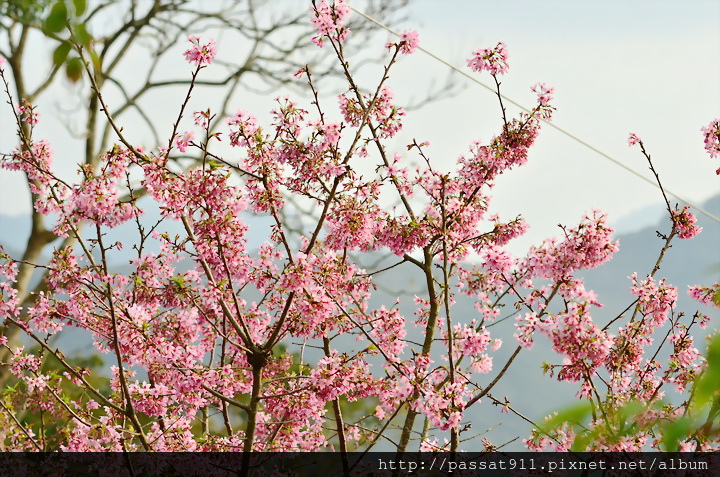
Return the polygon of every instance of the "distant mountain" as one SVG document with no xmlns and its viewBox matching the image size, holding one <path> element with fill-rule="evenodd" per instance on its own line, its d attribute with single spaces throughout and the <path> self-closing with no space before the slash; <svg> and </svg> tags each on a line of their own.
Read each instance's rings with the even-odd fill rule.
<svg viewBox="0 0 720 477">
<path fill-rule="evenodd" d="M 658 238 L 656 232 L 668 234 L 671 226 L 670 218 L 663 216 L 652 225 L 635 232 L 617 235 L 621 246 L 612 260 L 597 269 L 582 273 L 587 289 L 595 290 L 605 307 L 591 311 L 595 322 L 602 326 L 626 308 L 635 299 L 630 293 L 631 280 L 626 278 L 636 271 L 639 278 L 645 278 L 655 264 L 664 241 Z M 516 409 L 531 420 L 541 422 L 546 415 L 576 401 L 577 386 L 542 375 L 541 366 L 543 361 L 559 364 L 560 358 L 551 350 L 547 340 L 540 336 L 533 348 L 520 353 L 507 373 L 491 393 L 498 399 L 508 396 Z M 675 239 L 666 255 L 656 276 L 657 280 L 664 277 L 679 290 L 677 311 L 684 311 L 689 317 L 698 309 L 713 318 L 707 330 L 720 328 L 720 314 L 717 310 L 700 306 L 686 295 L 687 286 L 697 284 L 711 284 L 720 280 L 720 224 L 696 213 L 703 232 L 692 240 Z M 476 404 L 468 410 L 465 420 L 473 424 L 472 429 L 463 438 L 493 428 L 486 436 L 496 445 L 512 441 L 505 450 L 524 450 L 522 439 L 527 438 L 532 425 L 512 414 L 501 414 L 499 408 L 485 398 L 482 403 Z M 411 319 L 414 308 L 411 296 L 423 285 L 411 266 L 391 269 L 377 280 L 381 290 L 373 298 L 371 306 L 392 305 L 397 297 L 397 289 L 411 292 L 401 299 L 401 310 Z M 513 318 L 490 329 L 492 337 L 503 339 L 504 344 L 494 357 L 494 368 L 485 382 L 492 380 L 515 349 Z M 469 321 L 479 314 L 473 307 L 474 301 L 464 296 L 458 296 L 452 312 L 456 318 Z M 705 203 L 702 208 L 720 216 L 720 194 Z M 702 349 L 704 343 L 699 339 L 697 345 Z"/>
<path fill-rule="evenodd" d="M 583 273 L 587 288 L 594 290 L 605 307 L 592 311 L 596 323 L 604 324 L 634 300 L 629 291 L 631 282 L 627 277 L 636 271 L 641 278 L 650 272 L 656 261 L 662 244 L 655 232 L 669 233 L 670 221 L 665 217 L 653 225 L 631 233 L 617 235 L 621 247 L 612 260 L 598 269 Z M 515 363 L 493 391 L 493 395 L 499 399 L 510 398 L 512 406 L 531 420 L 541 421 L 544 416 L 573 402 L 577 387 L 542 375 L 541 366 L 542 361 L 558 363 L 559 358 L 552 352 L 545 338 L 539 338 L 534 348 L 520 353 Z M 680 289 L 678 309 L 691 315 L 699 306 L 687 297 L 685 290 L 691 284 L 711 284 L 720 279 L 720 225 L 698 214 L 698 223 L 705 230 L 691 241 L 676 239 L 663 262 L 657 277 L 666 277 L 668 282 Z M 512 440 L 505 450 L 523 450 L 522 439 L 529 435 L 530 424 L 513 414 L 500 414 L 501 408 L 484 399 L 467 411 L 466 420 L 473 423 L 472 428 L 463 438 L 490 430 L 485 434 L 496 446 Z M 393 305 L 400 295 L 401 311 L 409 319 L 413 318 L 415 294 L 422 296 L 423 281 L 413 266 L 407 263 L 378 275 L 376 282 L 379 287 L 370 304 L 371 308 Z M 24 246 L 29 229 L 29 217 L 0 217 L 0 242 L 6 246 L 6 252 L 16 255 Z M 513 317 L 490 329 L 492 337 L 503 339 L 504 345 L 494 356 L 494 369 L 480 385 L 492 380 L 516 347 L 514 337 Z M 479 314 L 473 307 L 474 301 L 464 296 L 458 296 L 453 311 L 454 316 L 468 322 Z M 261 237 L 266 237 L 270 222 L 263 218 L 252 217 L 247 219 L 252 231 L 259 226 L 263 233 L 255 233 L 250 237 L 249 248 L 257 247 Z M 76 332 L 62 337 L 60 342 L 73 343 L 73 349 L 92 350 L 89 340 Z M 109 239 L 132 243 L 137 232 L 128 227 L 117 229 Z M 720 216 L 720 194 L 705 203 L 703 207 Z M 720 328 L 720 313 L 703 307 L 703 312 L 714 318 L 709 328 Z M 365 258 L 367 265 L 384 255 L 379 253 Z M 419 339 L 420 330 L 411 330 L 408 339 Z M 389 265 L 397 261 L 397 257 L 385 256 L 385 262 Z M 122 261 L 117 264 L 119 270 L 124 266 Z M 440 363 L 440 357 L 435 355 L 436 362 Z"/>
<path fill-rule="evenodd" d="M 639 278 L 645 278 L 652 270 L 664 241 L 655 233 L 668 234 L 671 228 L 671 223 L 669 217 L 664 217 L 656 224 L 633 233 L 619 235 L 620 247 L 613 260 L 598 269 L 585 273 L 587 287 L 600 293 L 599 301 L 608 304 L 607 308 L 611 314 L 612 309 L 632 300 L 629 290 L 631 281 L 626 278 L 636 271 Z M 688 285 L 703 284 L 711 284 L 720 280 L 720 224 L 700 214 L 696 214 L 698 223 L 703 229 L 699 235 L 691 240 L 674 239 L 671 247 L 662 262 L 656 278 L 666 278 L 667 282 L 679 288 L 678 309 L 690 310 L 696 303 L 686 295 Z M 720 194 L 706 202 L 702 208 L 720 216 Z M 720 323 L 716 322 L 716 326 L 720 327 Z"/>
</svg>

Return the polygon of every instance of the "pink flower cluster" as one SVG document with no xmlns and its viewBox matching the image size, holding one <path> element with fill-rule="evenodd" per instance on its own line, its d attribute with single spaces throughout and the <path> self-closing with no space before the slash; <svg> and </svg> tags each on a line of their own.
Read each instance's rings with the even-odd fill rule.
<svg viewBox="0 0 720 477">
<path fill-rule="evenodd" d="M 716 283 L 712 286 L 704 286 L 698 285 L 690 286 L 687 292 L 690 297 L 703 304 L 707 305 L 711 305 L 720 310 L 720 284 Z"/>
<path fill-rule="evenodd" d="M 332 216 L 328 218 L 328 233 L 326 241 L 330 248 L 338 250 L 354 250 L 359 249 L 368 251 L 373 245 L 378 231 L 382 224 L 382 214 L 377 205 L 367 201 L 363 201 L 353 197 L 342 198 L 338 205 L 334 208 Z"/>
<path fill-rule="evenodd" d="M 545 121 L 549 121 L 552 119 L 552 115 L 555 108 L 549 105 L 551 100 L 552 100 L 554 91 L 554 87 L 553 87 L 541 82 L 533 86 L 530 90 L 537 94 L 538 98 L 538 105 L 536 111 L 537 116 Z"/>
<path fill-rule="evenodd" d="M 694 214 L 689 211 L 690 206 L 684 206 L 683 211 L 673 211 L 672 216 L 674 229 L 677 231 L 679 239 L 691 239 L 697 235 L 702 231 L 702 228 L 695 225 L 697 220 Z"/>
<path fill-rule="evenodd" d="M 350 31 L 345 25 L 348 19 L 350 11 L 349 5 L 343 0 L 332 0 L 332 5 L 328 5 L 327 0 L 322 0 L 319 4 L 314 0 L 311 10 L 311 21 L 318 34 L 312 38 L 313 43 L 320 47 L 324 47 L 324 38 L 326 37 L 332 41 L 344 41 Z"/>
<path fill-rule="evenodd" d="M 377 97 L 373 98 L 369 95 L 364 95 L 363 98 L 364 107 L 356 98 L 349 98 L 347 94 L 338 96 L 340 108 L 344 116 L 346 122 L 355 127 L 359 127 L 369 120 L 373 120 L 375 126 L 379 128 L 381 137 L 386 138 L 393 137 L 402 127 L 401 119 L 406 115 L 404 108 L 393 106 L 392 102 L 394 95 L 390 87 L 384 86 L 381 90 Z"/>
<path fill-rule="evenodd" d="M 638 281 L 637 274 L 633 274 L 630 278 L 634 284 L 631 289 L 631 293 L 638 297 L 638 305 L 639 309 L 642 313 L 650 318 L 648 324 L 654 327 L 660 326 L 664 324 L 677 299 L 677 288 L 665 284 L 665 280 L 662 278 L 658 284 L 652 277 L 642 281 Z"/>
<path fill-rule="evenodd" d="M 508 53 L 504 42 L 500 42 L 493 48 L 478 49 L 473 52 L 472 57 L 467 60 L 467 64 L 472 71 L 479 72 L 485 70 L 494 76 L 505 74 L 509 70 L 508 59 Z"/>
<path fill-rule="evenodd" d="M 35 109 L 27 100 L 23 98 L 20 105 L 17 106 L 17 111 L 22 121 L 32 126 L 38 125 L 39 121 L 39 114 L 35 110 Z"/>
<path fill-rule="evenodd" d="M 193 35 L 191 35 L 188 39 L 192 46 L 184 52 L 184 56 L 189 63 L 194 64 L 199 67 L 210 64 L 216 55 L 215 41 L 212 39 L 205 43 L 201 43 L 200 37 Z"/>
<path fill-rule="evenodd" d="M 419 46 L 419 36 L 416 30 L 405 30 L 400 36 L 400 42 L 393 42 L 392 40 L 388 40 L 385 46 L 389 50 L 393 48 L 393 47 L 397 47 L 399 52 L 403 54 L 408 55 L 413 54 Z"/>
<path fill-rule="evenodd" d="M 559 241 L 555 238 L 547 240 L 539 247 L 532 247 L 523 266 L 534 276 L 558 282 L 569 276 L 576 270 L 595 268 L 610 259 L 613 254 L 618 250 L 618 242 L 611 239 L 613 229 L 608 226 L 606 215 L 599 211 L 594 211 L 590 214 L 585 216 L 579 226 L 566 232 L 564 241 Z"/>
<path fill-rule="evenodd" d="M 40 196 L 42 199 L 35 203 L 36 210 L 42 213 L 43 198 L 49 190 L 50 185 L 56 181 L 50 169 L 52 161 L 52 151 L 48 142 L 44 140 L 32 141 L 29 149 L 24 147 L 19 147 L 9 156 L 4 155 L 0 156 L 0 167 L 7 170 L 25 172 L 30 180 L 28 183 L 31 192 Z"/>
<path fill-rule="evenodd" d="M 63 191 L 64 195 L 51 194 L 39 201 L 35 208 L 42 207 L 44 213 L 60 212 L 61 216 L 53 232 L 61 236 L 67 236 L 75 230 L 81 222 L 88 221 L 110 227 L 115 227 L 139 215 L 140 211 L 130 202 L 121 202 L 118 187 L 118 182 L 124 179 L 128 167 L 133 160 L 129 151 L 116 146 L 111 152 L 101 158 L 102 166 L 98 172 L 94 172 L 90 165 L 82 165 L 82 172 L 86 180 L 72 189 L 65 189 L 59 183 L 54 189 Z M 63 198 L 58 201 L 59 196 Z"/>
<path fill-rule="evenodd" d="M 628 145 L 631 146 L 642 143 L 642 140 L 634 133 L 630 133 L 628 139 Z"/>
<path fill-rule="evenodd" d="M 540 105 L 547 105 L 552 99 L 552 95 L 554 92 L 554 87 L 549 86 L 545 83 L 540 82 L 535 85 L 530 89 L 538 95 L 538 101 Z"/>
<path fill-rule="evenodd" d="M 716 118 L 706 126 L 701 127 L 701 130 L 704 136 L 704 146 L 711 158 L 717 157 L 720 153 L 720 119 Z M 717 168 L 716 174 L 720 175 L 720 168 Z"/>
<path fill-rule="evenodd" d="M 175 145 L 181 153 L 185 153 L 190 144 L 194 139 L 194 131 L 186 131 L 181 135 L 175 136 Z"/>
<path fill-rule="evenodd" d="M 245 147 L 246 146 L 253 146 L 261 137 L 254 137 L 260 130 L 257 124 L 257 119 L 251 114 L 245 111 L 239 111 L 234 116 L 227 119 L 227 124 L 230 126 L 238 126 L 235 130 L 231 129 L 230 138 L 230 144 L 233 146 Z"/>
<path fill-rule="evenodd" d="M 665 381 L 675 385 L 679 392 L 683 392 L 691 385 L 698 374 L 702 358 L 699 351 L 694 346 L 694 340 L 686 326 L 677 326 L 675 330 L 670 336 L 670 341 L 673 345 L 673 350 L 669 358 L 669 365 L 664 377 Z"/>
<path fill-rule="evenodd" d="M 407 345 L 405 338 L 407 332 L 405 328 L 405 320 L 396 308 L 388 310 L 383 305 L 379 310 L 375 311 L 369 324 L 373 327 L 369 334 L 378 349 L 391 363 L 395 362 L 399 362 L 399 358 L 402 354 Z"/>
<path fill-rule="evenodd" d="M 15 316 L 20 312 L 18 294 L 17 290 L 11 284 L 15 281 L 17 274 L 17 265 L 11 261 L 6 261 L 10 258 L 4 252 L 2 245 L 0 243 L 0 275 L 3 279 L 0 283 L 0 318 L 4 319 L 8 317 Z M 0 343 L 1 346 L 6 343 Z"/>
<path fill-rule="evenodd" d="M 456 324 L 453 331 L 453 342 L 454 346 L 453 355 L 453 360 L 459 360 L 463 355 L 472 361 L 470 367 L 474 372 L 484 374 L 489 373 L 492 369 L 492 356 L 485 353 L 491 346 L 494 352 L 502 345 L 500 340 L 491 340 L 489 331 L 483 327 L 479 327 L 475 321 L 473 321 L 466 325 Z"/>
</svg>

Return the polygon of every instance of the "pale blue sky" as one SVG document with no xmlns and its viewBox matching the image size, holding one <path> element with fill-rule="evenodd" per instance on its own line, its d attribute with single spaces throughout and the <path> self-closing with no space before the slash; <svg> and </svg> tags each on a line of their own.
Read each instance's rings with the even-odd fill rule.
<svg viewBox="0 0 720 477">
<path fill-rule="evenodd" d="M 511 70 L 503 80 L 503 93 L 531 107 L 535 99 L 528 87 L 541 80 L 555 86 L 556 123 L 637 170 L 647 173 L 646 163 L 638 151 L 627 147 L 627 136 L 632 130 L 644 139 L 668 188 L 698 203 L 720 191 L 720 181 L 713 171 L 720 165 L 705 154 L 699 129 L 720 113 L 720 1 L 556 1 L 504 0 L 500 1 L 414 0 L 407 11 L 408 20 L 399 27 L 417 29 L 422 46 L 463 68 L 471 50 L 504 41 L 509 49 Z M 657 190 L 555 131 L 544 128 L 527 164 L 498 181 L 494 208 L 506 218 L 523 212 L 532 227 L 525 240 L 518 242 L 518 249 L 558 232 L 557 223 L 575 224 L 582 214 L 595 207 L 608 211 L 613 223 L 662 201 Z M 499 131 L 500 119 L 496 98 L 489 92 L 459 77 L 462 93 L 408 114 L 398 150 L 413 138 L 431 141 L 431 158 L 448 169 L 473 139 L 487 140 Z M 441 83 L 449 70 L 420 52 L 401 60 L 389 79 L 399 104 L 421 97 L 433 80 Z M 72 97 L 72 90 L 58 88 L 40 102 L 43 119 L 41 135 L 49 137 L 58 152 L 56 162 L 74 171 L 65 123 L 57 110 Z M 15 175 L 0 170 L 0 213 L 8 215 L 27 213 L 30 204 L 24 186 Z M 243 95 L 237 107 L 257 112 L 261 119 L 273 105 L 273 97 Z M 176 115 L 177 91 L 157 94 L 157 114 Z M 238 46 L 220 38 L 218 44 L 220 56 L 231 54 Z M 362 46 L 370 51 L 381 51 L 387 35 L 382 33 L 375 41 Z M 8 150 L 10 130 L 0 133 L 0 148 Z M 178 54 L 177 67 L 180 75 L 186 73 L 186 65 Z M 284 0 L 279 4 L 297 9 L 302 2 Z M 364 78 L 376 77 L 370 65 Z M 491 77 L 480 74 L 478 79 L 491 83 Z M 508 107 L 509 114 L 517 114 L 516 108 Z M 361 9 L 363 2 L 350 2 Z M 6 105 L 0 112 L 7 119 Z"/>
<path fill-rule="evenodd" d="M 460 67 L 473 48 L 492 46 L 498 41 L 506 42 L 510 55 L 510 72 L 503 80 L 503 92 L 524 104 L 531 105 L 534 98 L 528 87 L 540 80 L 555 86 L 556 123 L 640 172 L 650 174 L 639 151 L 627 147 L 628 132 L 636 132 L 645 141 L 666 186 L 691 200 L 700 202 L 720 191 L 720 180 L 713 172 L 720 165 L 705 153 L 699 128 L 720 115 L 720 2 L 714 1 L 489 1 L 441 1 L 419 0 L 414 3 L 407 26 L 417 28 L 423 46 Z M 497 187 L 497 208 L 507 213 L 523 212 L 540 237 L 555 233 L 558 221 L 574 223 L 584 211 L 597 207 L 607 211 L 613 221 L 663 201 L 658 191 L 610 162 L 547 127 L 541 133 L 528 165 L 508 175 Z M 451 160 L 464 151 L 467 143 L 476 136 L 486 140 L 498 130 L 498 110 L 492 93 L 461 79 L 467 86 L 460 96 L 428 107 L 407 129 L 427 125 L 438 154 Z M 435 61 L 420 59 L 421 54 L 409 59 L 401 66 L 416 77 L 442 76 L 447 69 Z M 492 83 L 491 77 L 480 75 L 479 79 Z"/>
</svg>

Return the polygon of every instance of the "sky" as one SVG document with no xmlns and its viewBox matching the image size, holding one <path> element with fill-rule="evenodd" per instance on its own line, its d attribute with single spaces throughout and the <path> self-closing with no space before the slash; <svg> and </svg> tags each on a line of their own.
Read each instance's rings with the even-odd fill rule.
<svg viewBox="0 0 720 477">
<path fill-rule="evenodd" d="M 554 86 L 554 123 L 650 178 L 644 156 L 626 144 L 630 131 L 642 137 L 666 188 L 698 204 L 720 191 L 719 178 L 713 173 L 718 166 L 703 150 L 701 127 L 720 115 L 720 2 L 697 0 L 692 2 L 652 0 L 615 1 L 447 0 L 412 0 L 405 12 L 406 18 L 396 29 L 412 28 L 419 32 L 421 46 L 466 71 L 466 60 L 473 50 L 505 42 L 509 52 L 510 72 L 502 78 L 502 93 L 531 108 L 536 96 L 528 89 L 540 80 Z M 624 231 L 636 230 L 662 215 L 662 198 L 658 190 L 557 131 L 544 126 L 526 165 L 497 180 L 492 210 L 509 219 L 521 212 L 532 228 L 516 245 L 518 249 L 560 232 L 557 223 L 572 225 L 595 207 L 607 212 L 611 222 Z M 499 131 L 501 120 L 497 99 L 490 91 L 455 74 L 455 94 L 408 113 L 402 133 L 396 143 L 400 153 L 412 138 L 430 141 L 430 158 L 441 167 L 451 168 L 459 156 L 466 153 L 472 140 L 488 140 Z M 401 60 L 392 71 L 389 84 L 395 92 L 398 104 L 411 104 L 425 95 L 433 84 L 443 84 L 450 69 L 420 51 Z M 60 165 L 73 172 L 66 118 L 61 111 L 78 91 L 65 84 L 40 101 L 44 133 L 55 147 Z M 26 215 L 30 207 L 27 192 L 16 174 L 0 170 L 0 215 Z M 273 97 L 244 94 L 241 109 L 268 111 L 273 105 Z M 0 107 L 0 149 L 6 153 L 12 145 L 11 128 L 6 128 L 8 107 Z M 173 96 L 158 98 L 157 114 L 175 114 L 177 107 L 167 107 Z M 362 47 L 380 52 L 389 35 L 384 33 Z M 218 38 L 219 56 L 233 52 L 232 42 Z M 371 87 L 378 74 L 370 64 L 361 73 Z M 301 2 L 282 0 L 277 4 L 297 9 Z M 491 84 L 489 74 L 475 74 L 478 80 Z M 509 104 L 508 113 L 513 117 L 519 110 Z M 48 54 L 38 48 L 38 63 Z M 188 67 L 179 56 L 177 69 Z M 350 4 L 362 10 L 364 3 L 357 1 Z"/>
<path fill-rule="evenodd" d="M 534 98 L 528 87 L 541 80 L 555 87 L 554 123 L 650 178 L 650 171 L 639 149 L 627 147 L 628 133 L 635 132 L 643 139 L 665 187 L 691 201 L 700 202 L 720 192 L 720 179 L 713 173 L 719 165 L 704 152 L 701 127 L 720 115 L 720 1 L 679 2 L 675 1 L 457 1 L 439 2 L 420 0 L 414 3 L 407 26 L 419 30 L 421 45 L 455 65 L 465 67 L 465 60 L 475 48 L 506 43 L 510 56 L 510 70 L 502 82 L 502 92 L 524 105 L 532 105 Z M 497 182 L 494 207 L 507 214 L 522 212 L 533 229 L 532 238 L 558 233 L 557 222 L 574 223 L 586 212 L 596 207 L 607 212 L 612 222 L 629 232 L 656 220 L 661 212 L 662 197 L 657 189 L 557 131 L 544 126 L 526 165 Z M 453 160 L 465 151 L 471 139 L 488 139 L 498 131 L 499 115 L 496 98 L 489 91 L 461 78 L 463 93 L 420 110 L 406 129 L 425 126 L 435 153 Z M 442 75 L 447 68 L 419 53 L 403 62 L 408 74 L 423 72 L 422 77 Z M 480 75 L 479 80 L 492 83 L 491 77 Z"/>
</svg>

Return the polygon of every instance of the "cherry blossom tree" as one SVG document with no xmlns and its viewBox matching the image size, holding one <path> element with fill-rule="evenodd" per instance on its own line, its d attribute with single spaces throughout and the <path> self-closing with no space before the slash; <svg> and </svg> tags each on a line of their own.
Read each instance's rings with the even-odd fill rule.
<svg viewBox="0 0 720 477">
<path fill-rule="evenodd" d="M 1 338 L 16 385 L 4 391 L 2 403 L 2 443 L 9 450 L 124 451 L 246 451 L 240 475 L 248 475 L 251 451 L 369 450 L 385 439 L 397 450 L 451 451 L 498 448 L 490 440 L 466 441 L 468 410 L 478 406 L 499 406 L 530 421 L 536 428 L 524 443 L 532 450 L 718 450 L 717 338 L 705 359 L 692 334 L 711 320 L 699 311 L 687 316 L 675 308 L 678 291 L 657 274 L 673 240 L 690 239 L 701 232 L 691 211 L 666 201 L 669 224 L 656 263 L 627 282 L 636 300 L 605 324 L 592 315 L 602 305 L 577 274 L 608 262 L 619 246 L 603 212 L 593 211 L 517 258 L 505 246 L 528 228 L 522 217 L 501 217 L 491 211 L 492 187 L 507 171 L 525 164 L 544 121 L 551 121 L 553 88 L 541 82 L 531 87 L 538 100 L 530 112 L 508 117 L 500 93 L 500 77 L 509 73 L 508 52 L 503 43 L 473 52 L 467 66 L 495 80 L 502 122 L 495 138 L 474 142 L 450 173 L 437 169 L 424 140 L 415 140 L 399 153 L 390 148 L 407 112 L 394 103 L 389 77 L 394 64 L 416 51 L 420 35 L 410 30 L 387 42 L 385 67 L 374 85 L 359 84 L 345 51 L 353 36 L 346 2 L 312 1 L 313 43 L 333 53 L 348 85 L 335 102 L 322 99 L 312 66 L 303 66 L 295 74 L 308 83 L 308 105 L 281 96 L 266 126 L 247 110 L 228 117 L 223 131 L 215 128 L 219 111 L 185 111 L 188 100 L 215 58 L 214 41 L 191 35 L 184 57 L 192 67 L 181 110 L 165 146 L 149 149 L 129 141 L 104 98 L 84 44 L 73 43 L 116 141 L 92 162 L 82 162 L 78 182 L 63 181 L 53 170 L 50 145 L 32 135 L 40 116 L 30 102 L 15 100 L 4 82 L 18 123 L 19 146 L 2 157 L 2 167 L 26 174 L 34 191 L 36 214 L 56 218 L 51 232 L 74 243 L 55 250 L 46 270 L 45 287 L 28 307 L 15 286 L 19 266 L 41 266 L 3 254 L 0 315 L 34 341 L 41 351 L 32 353 Z M 563 363 L 544 369 L 557 380 L 575 384 L 582 411 L 537 423 L 493 392 L 517 358 L 539 340 L 547 340 Z M 71 326 L 90 332 L 98 350 L 112 357 L 113 365 L 106 389 L 93 384 L 92 373 L 71 364 L 47 339 Z M 415 315 L 402 315 L 399 303 L 369 306 L 377 277 L 396 266 L 412 270 L 424 283 L 424 294 L 414 297 Z M 136 224 L 135 256 L 130 274 L 113 272 L 111 258 L 128 245 L 107 239 L 109 230 L 127 223 Z M 274 224 L 257 254 L 248 250 L 244 210 L 267 216 Z M 291 199 L 311 204 L 319 212 L 294 233 L 284 213 Z M 507 305 L 516 308 L 513 343 L 499 339 L 494 327 Z M 368 269 L 352 258 L 375 251 L 391 251 L 393 263 Z M 692 287 L 688 293 L 702 303 L 717 306 L 718 285 Z M 462 293 L 475 300 L 477 316 L 457 316 L 452 305 Z M 145 223 L 139 189 L 163 212 L 158 223 Z M 176 151 L 194 150 L 200 159 L 194 168 L 183 168 L 171 159 Z M 703 129 L 708 153 L 717 156 L 718 120 Z M 348 419 L 346 403 L 364 401 L 371 412 Z M 655 170 L 645 144 L 634 134 L 629 139 Z M 233 155 L 215 154 L 219 141 L 231 144 Z M 399 206 L 386 208 L 380 198 L 390 193 Z M 513 350 L 508 359 L 494 360 L 503 345 Z M 69 386 L 82 390 L 76 399 L 65 398 Z M 180 224 L 182 233 L 169 233 L 168 223 Z M 149 242 L 160 244 L 160 253 L 147 252 Z M 40 365 L 49 356 L 55 365 L 51 370 Z M 48 434 L 50 423 L 68 423 Z M 682 401 L 662 399 L 673 392 Z M 31 426 L 28 415 L 43 416 Z M 422 165 L 411 168 L 410 154 Z"/>
<path fill-rule="evenodd" d="M 190 86 L 190 78 L 174 76 L 162 68 L 164 60 L 175 55 L 178 44 L 191 34 L 211 31 L 238 46 L 233 59 L 223 61 L 216 75 L 196 80 L 193 86 L 198 90 L 220 92 L 219 107 L 210 129 L 215 130 L 230 112 L 230 103 L 236 101 L 240 92 L 256 89 L 273 88 L 293 81 L 292 73 L 306 64 L 315 65 L 318 75 L 329 76 L 339 73 L 334 63 L 325 61 L 327 55 L 320 50 L 308 48 L 312 27 L 307 23 L 305 8 L 281 11 L 277 7 L 258 0 L 221 0 L 210 2 L 191 0 L 112 1 L 60 0 L 1 0 L 0 5 L 0 55 L 6 59 L 6 76 L 15 97 L 35 104 L 48 97 L 58 96 L 57 87 L 66 78 L 73 86 L 60 93 L 76 100 L 63 103 L 60 113 L 71 137 L 76 137 L 73 154 L 82 155 L 84 163 L 96 168 L 102 151 L 107 151 L 115 140 L 111 127 L 102 114 L 97 96 L 84 76 L 83 60 L 73 47 L 73 42 L 83 46 L 85 58 L 90 63 L 94 84 L 98 91 L 112 98 L 112 117 L 130 123 L 141 123 L 144 130 L 153 137 L 154 143 L 146 146 L 158 147 L 165 141 L 163 127 L 151 102 L 152 98 L 167 90 Z M 18 268 L 18 276 L 14 285 L 22 303 L 31 304 L 36 293 L 45 290 L 43 282 L 36 288 L 32 265 L 58 240 L 44 216 L 35 210 L 34 203 L 38 198 L 28 183 L 31 192 L 32 212 L 30 232 Z M 372 0 L 363 4 L 370 14 L 382 16 L 392 23 L 404 5 L 404 1 L 376 2 Z M 199 159 L 179 148 L 171 157 L 172 161 L 191 168 Z M 350 25 L 358 35 L 370 35 L 373 27 L 364 22 Z M 18 330 L 8 324 L 3 333 L 12 340 Z M 60 247 L 74 245 L 75 239 L 68 236 Z M 9 376 L 0 366 L 0 385 Z M 28 136 L 30 124 L 24 122 L 24 134 Z M 7 361 L 8 355 L 0 351 L 0 361 Z M 135 190 L 135 197 L 145 194 L 141 188 Z M 150 60 L 146 66 L 137 64 L 144 59 Z"/>
</svg>

